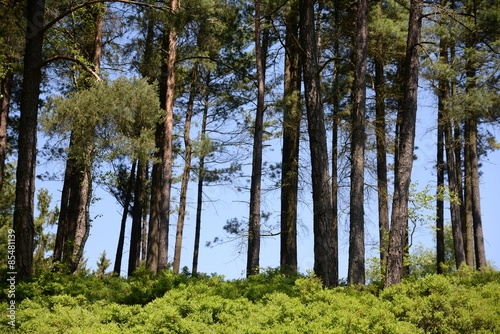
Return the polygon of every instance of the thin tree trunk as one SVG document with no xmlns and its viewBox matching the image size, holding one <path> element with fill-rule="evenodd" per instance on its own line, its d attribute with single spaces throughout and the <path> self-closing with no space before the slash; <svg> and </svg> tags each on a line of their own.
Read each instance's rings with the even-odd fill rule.
<svg viewBox="0 0 500 334">
<path fill-rule="evenodd" d="M 137 167 L 137 174 L 135 179 L 134 196 L 134 202 L 132 214 L 132 225 L 130 239 L 129 259 L 128 266 L 128 277 L 132 276 L 134 272 L 140 265 L 141 245 L 142 218 L 144 198 L 143 199 L 144 187 L 145 165 L 144 161 L 139 160 Z"/>
<path fill-rule="evenodd" d="M 378 56 L 375 60 L 375 84 L 376 104 L 375 108 L 376 114 L 375 128 L 377 145 L 376 144 L 377 156 L 377 178 L 378 200 L 379 237 L 380 247 L 380 260 L 383 268 L 387 260 L 389 228 L 389 208 L 388 193 L 387 162 L 386 125 L 385 100 L 385 90 L 384 69 L 383 60 Z"/>
<path fill-rule="evenodd" d="M 120 229 L 118 242 L 113 271 L 115 274 L 120 275 L 121 271 L 121 265 L 122 261 L 124 244 L 126 224 L 129 212 L 129 208 L 132 197 L 132 193 L 134 184 L 135 176 L 135 172 L 137 163 L 134 161 L 131 168 L 129 179 L 127 184 L 127 188 L 124 203 Z"/>
<path fill-rule="evenodd" d="M 408 209 L 409 191 L 413 161 L 414 146 L 416 127 L 417 100 L 419 62 L 419 50 L 423 2 L 420 0 L 411 0 L 405 63 L 404 103 L 400 135 L 398 164 L 395 172 L 394 191 L 394 195 L 391 218 L 391 222 L 385 281 L 385 287 L 400 283 L 403 277 L 404 261 L 404 256 L 406 247 L 405 236 L 407 232 L 408 224 Z"/>
<path fill-rule="evenodd" d="M 334 268 L 332 267 L 334 250 L 332 197 L 330 181 L 327 143 L 320 89 L 320 74 L 318 60 L 317 43 L 314 14 L 314 2 L 310 0 L 299 0 L 300 18 L 300 39 L 303 52 L 302 59 L 308 127 L 312 169 L 313 211 L 314 239 L 314 268 L 315 274 L 322 279 L 325 286 L 336 285 Z"/>
<path fill-rule="evenodd" d="M 460 155 L 460 151 L 456 149 L 457 141 L 453 136 L 452 127 L 452 118 L 448 111 L 446 103 L 450 93 L 448 84 L 443 78 L 439 84 L 438 109 L 440 124 L 438 124 L 438 131 L 442 130 L 445 147 L 448 177 L 448 185 L 451 192 L 461 197 L 461 192 L 459 178 L 461 174 L 459 166 L 460 161 L 456 155 Z M 463 238 L 461 227 L 461 204 L 454 200 L 450 201 L 450 212 L 454 245 L 455 257 L 457 268 L 466 261 L 464 249 Z M 441 43 L 441 48 L 440 55 L 443 59 L 448 60 L 448 54 L 445 46 Z M 438 250 L 438 255 L 444 260 L 444 245 L 436 245 L 443 248 Z M 453 53 L 450 55 L 453 60 Z M 442 236 L 443 240 L 442 243 L 444 243 L 444 236 Z M 441 269 L 438 266 L 438 271 Z"/>
<path fill-rule="evenodd" d="M 359 0 L 357 12 L 355 67 L 354 87 L 353 96 L 354 103 L 351 117 L 352 127 L 351 150 L 351 178 L 350 201 L 350 226 L 349 249 L 348 280 L 349 284 L 365 284 L 365 259 L 364 230 L 364 155 L 365 135 L 366 91 L 366 61 L 368 30 L 368 0 Z"/>
<path fill-rule="evenodd" d="M 195 228 L 195 235 L 193 256 L 193 260 L 192 273 L 195 274 L 198 272 L 198 265 L 199 251 L 201 228 L 202 215 L 203 203 L 203 187 L 205 175 L 205 152 L 200 152 L 200 158 L 198 172 L 197 197 L 196 219 Z M 205 98 L 201 129 L 201 140 L 205 140 L 208 115 L 209 105 L 209 96 L 208 92 L 205 92 Z M 210 80 L 210 72 L 207 76 L 207 87 Z"/>
<path fill-rule="evenodd" d="M 281 241 L 280 264 L 285 271 L 297 272 L 298 268 L 297 257 L 297 216 L 298 194 L 298 174 L 300 127 L 301 118 L 300 97 L 300 87 L 301 83 L 300 66 L 300 56 L 298 46 L 298 12 L 297 3 L 295 0 L 291 5 L 290 10 L 286 16 L 285 65 L 284 93 L 283 140 L 282 160 L 281 203 Z"/>
<path fill-rule="evenodd" d="M 74 163 L 73 159 L 68 158 L 66 162 L 65 172 L 62 190 L 61 193 L 61 199 L 59 215 L 54 249 L 53 256 L 53 262 L 62 262 L 63 249 L 68 236 L 67 228 L 69 200 L 70 200 L 71 182 L 72 176 L 71 176 L 74 172 Z M 75 140 L 73 131 L 70 136 L 70 146 L 75 145 L 71 143 Z"/>
<path fill-rule="evenodd" d="M 196 94 L 197 78 L 198 64 L 196 64 L 192 70 L 192 78 L 189 98 L 187 108 L 184 130 L 184 143 L 185 147 L 184 166 L 180 192 L 180 201 L 179 205 L 177 226 L 173 265 L 174 273 L 179 273 L 182 247 L 184 223 L 186 214 L 187 196 L 188 186 L 190 178 L 192 151 L 192 144 L 190 136 L 191 124 L 192 115 L 193 115 L 194 102 Z"/>
<path fill-rule="evenodd" d="M 257 104 L 254 129 L 253 149 L 252 158 L 252 169 L 250 195 L 250 203 L 249 222 L 248 241 L 247 264 L 246 273 L 247 277 L 259 273 L 260 253 L 260 217 L 262 165 L 263 139 L 263 123 L 265 104 L 264 106 L 265 83 L 265 67 L 267 50 L 265 37 L 268 33 L 262 34 L 261 25 L 262 18 L 260 9 L 261 1 L 255 0 L 255 51 L 257 74 Z"/>
<path fill-rule="evenodd" d="M 148 206 L 147 204 L 149 199 L 146 190 L 143 197 L 142 212 L 142 221 L 141 244 L 141 262 L 146 266 L 147 252 L 147 248 L 148 226 L 148 219 L 147 221 L 149 211 L 148 210 Z M 146 161 L 145 164 L 144 181 L 145 186 L 149 178 L 149 162 Z"/>
<path fill-rule="evenodd" d="M 448 178 L 449 188 L 453 194 L 458 193 L 457 173 L 454 152 L 454 143 L 452 135 L 452 129 L 450 116 L 445 108 L 446 113 L 443 115 L 444 123 L 444 131 L 446 151 Z M 450 203 L 450 211 L 454 246 L 456 266 L 459 267 L 466 261 L 461 228 L 460 213 L 460 204 L 452 200 Z"/>
<path fill-rule="evenodd" d="M 335 26 L 334 49 L 334 79 L 332 125 L 332 160 L 331 164 L 332 172 L 332 225 L 332 239 L 333 243 L 332 248 L 332 258 L 331 262 L 332 268 L 332 276 L 333 286 L 338 285 L 339 277 L 339 273 L 338 246 L 339 242 L 338 237 L 338 175 L 338 137 L 340 106 L 340 59 L 340 34 L 341 30 L 340 21 L 340 2 L 335 0 L 334 7 L 335 5 L 334 18 Z"/>
<path fill-rule="evenodd" d="M 147 254 L 146 265 L 147 269 L 155 273 L 159 272 L 158 271 L 159 239 L 159 228 L 161 199 L 162 166 L 161 157 L 161 148 L 163 141 L 163 124 L 157 124 L 155 135 L 155 145 L 158 150 L 155 154 L 155 161 L 152 168 L 151 183 L 150 215 L 149 220 L 148 233 Z"/>
<path fill-rule="evenodd" d="M 21 280 L 31 276 L 33 268 L 34 234 L 34 202 L 37 135 L 38 111 L 41 77 L 41 70 L 39 66 L 42 60 L 43 35 L 42 30 L 44 24 L 43 20 L 45 12 L 45 0 L 27 0 L 26 18 L 28 23 L 26 34 L 26 42 L 24 60 L 24 67 L 20 109 L 17 171 L 16 176 L 16 191 L 15 208 L 13 220 L 13 228 L 15 235 L 17 278 Z"/>
<path fill-rule="evenodd" d="M 465 146 L 464 153 L 464 158 L 463 162 L 465 167 L 463 196 L 462 209 L 463 213 L 461 223 L 461 228 L 463 239 L 466 264 L 471 267 L 474 267 L 474 253 L 473 230 L 473 184 L 472 159 L 470 145 L 470 125 L 468 121 L 466 121 L 464 127 Z M 461 169 L 457 168 L 457 173 Z"/>
<path fill-rule="evenodd" d="M 444 149 L 444 133 L 443 114 L 445 106 L 444 98 L 448 88 L 447 82 L 441 79 L 439 83 L 438 108 L 437 144 L 437 163 L 436 167 L 437 171 L 437 187 L 436 214 L 436 258 L 437 274 L 443 274 L 443 266 L 445 263 L 445 250 L 444 227 L 444 201 L 442 197 L 444 188 L 445 172 Z M 446 60 L 446 52 L 441 49 L 441 58 Z"/>
</svg>

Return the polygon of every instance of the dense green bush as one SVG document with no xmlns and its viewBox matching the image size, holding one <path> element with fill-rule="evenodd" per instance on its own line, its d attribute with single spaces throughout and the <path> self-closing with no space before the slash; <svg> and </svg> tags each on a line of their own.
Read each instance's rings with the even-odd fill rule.
<svg viewBox="0 0 500 334">
<path fill-rule="evenodd" d="M 15 331 L 8 325 L 6 312 L 0 328 L 0 333 L 230 333 L 500 333 L 500 275 L 497 271 L 477 272 L 462 270 L 447 276 L 430 275 L 417 280 L 413 279 L 384 290 L 373 287 L 342 287 L 325 289 L 317 278 L 285 275 L 274 269 L 247 279 L 228 281 L 219 276 L 204 275 L 194 278 L 165 271 L 157 276 L 141 269 L 134 278 L 127 279 L 112 277 L 100 279 L 88 274 L 70 276 L 48 273 L 28 282 L 18 284 Z M 8 304 L 4 301 L 0 307 L 5 311 Z"/>
</svg>

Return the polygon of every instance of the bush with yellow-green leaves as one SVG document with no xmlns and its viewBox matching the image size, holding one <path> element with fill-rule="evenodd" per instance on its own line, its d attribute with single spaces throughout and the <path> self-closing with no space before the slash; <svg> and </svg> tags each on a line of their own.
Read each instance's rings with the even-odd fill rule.
<svg viewBox="0 0 500 334">
<path fill-rule="evenodd" d="M 247 279 L 228 281 L 219 276 L 204 275 L 192 278 L 167 271 L 155 276 L 142 269 L 135 277 L 128 279 L 116 277 L 99 278 L 88 274 L 68 276 L 48 272 L 30 282 L 19 283 L 16 292 L 16 327 L 8 325 L 7 302 L 1 303 L 3 318 L 0 328 L 1 333 L 104 333 L 313 333 L 500 333 L 500 273 L 496 271 L 477 272 L 462 270 L 450 275 L 431 275 L 418 279 L 407 280 L 400 284 L 384 290 L 376 286 L 324 288 L 316 277 L 285 276 L 275 269 Z"/>
</svg>

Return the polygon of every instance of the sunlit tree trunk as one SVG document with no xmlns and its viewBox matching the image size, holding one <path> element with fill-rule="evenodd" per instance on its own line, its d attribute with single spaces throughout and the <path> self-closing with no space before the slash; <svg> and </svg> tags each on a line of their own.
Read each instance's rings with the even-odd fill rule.
<svg viewBox="0 0 500 334">
<path fill-rule="evenodd" d="M 334 245 L 333 232 L 333 219 L 332 200 L 326 132 L 321 97 L 320 70 L 318 62 L 317 39 L 316 34 L 314 12 L 314 0 L 299 0 L 300 20 L 300 38 L 302 53 L 302 62 L 309 137 L 312 171 L 313 211 L 314 239 L 314 268 L 315 274 L 322 279 L 325 286 L 337 285 L 333 264 Z"/>
<path fill-rule="evenodd" d="M 487 266 L 484 243 L 481 212 L 481 205 L 479 179 L 478 142 L 478 129 L 477 131 L 478 116 L 474 111 L 466 110 L 466 116 L 464 132 L 465 142 L 465 152 L 466 198 L 466 203 L 470 203 L 470 208 L 472 211 L 472 226 L 466 225 L 466 244 L 471 248 L 467 254 L 472 255 L 472 229 L 473 227 L 475 252 L 476 258 L 476 267 L 480 269 Z M 466 93 L 469 93 L 476 88 L 477 72 L 475 61 L 472 56 L 470 56 L 466 53 L 467 58 L 466 61 Z M 466 41 L 466 47 L 471 50 L 475 48 L 477 43 L 477 30 L 471 31 Z M 475 19 L 477 16 L 477 4 L 474 2 L 467 10 Z M 468 264 L 473 265 L 470 258 Z"/>
<path fill-rule="evenodd" d="M 399 284 L 402 279 L 404 271 L 404 257 L 406 245 L 406 236 L 408 225 L 408 211 L 409 191 L 413 162 L 414 146 L 416 127 L 418 78 L 419 70 L 419 55 L 422 12 L 422 8 L 423 4 L 421 0 L 411 0 L 405 63 L 404 101 L 400 131 L 399 149 L 397 166 L 395 171 L 394 190 L 394 196 L 391 217 L 391 223 L 389 239 L 389 247 L 384 286 L 388 287 L 394 284 Z"/>
<path fill-rule="evenodd" d="M 183 238 L 184 222 L 186 213 L 187 197 L 188 186 L 190 178 L 192 151 L 192 144 L 190 135 L 191 127 L 191 121 L 193 113 L 194 103 L 196 94 L 197 78 L 198 65 L 196 64 L 192 70 L 192 78 L 189 97 L 186 114 L 183 138 L 184 136 L 184 142 L 185 150 L 183 174 L 181 184 L 177 226 L 173 265 L 173 269 L 175 273 L 179 273 Z"/>
</svg>

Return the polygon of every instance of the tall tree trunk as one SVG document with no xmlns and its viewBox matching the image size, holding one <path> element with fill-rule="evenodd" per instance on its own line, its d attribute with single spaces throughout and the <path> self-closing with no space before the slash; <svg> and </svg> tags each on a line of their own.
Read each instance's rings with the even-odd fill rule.
<svg viewBox="0 0 500 334">
<path fill-rule="evenodd" d="M 183 174 L 182 179 L 180 193 L 180 201 L 179 205 L 177 226 L 173 265 L 174 273 L 179 273 L 182 247 L 184 223 L 186 214 L 187 196 L 188 186 L 190 178 L 192 151 L 192 144 L 190 135 L 191 127 L 191 121 L 193 113 L 194 103 L 196 93 L 198 64 L 195 64 L 192 70 L 192 78 L 190 90 L 190 95 L 188 101 L 184 130 L 184 142 L 185 150 Z"/>
<path fill-rule="evenodd" d="M 351 117 L 352 127 L 351 150 L 351 178 L 350 201 L 350 226 L 349 249 L 348 280 L 349 284 L 365 284 L 365 259 L 364 230 L 364 155 L 365 135 L 366 91 L 366 61 L 368 30 L 368 0 L 358 0 L 356 35 L 355 72 L 353 97 L 354 103 Z"/>
<path fill-rule="evenodd" d="M 476 254 L 476 267 L 480 269 L 487 266 L 484 243 L 484 239 L 482 226 L 479 179 L 479 167 L 477 147 L 478 147 L 477 132 L 478 115 L 474 111 L 466 110 L 465 133 L 465 155 L 466 185 L 468 182 L 468 190 L 467 197 L 470 202 L 472 209 L 472 218 L 474 237 L 474 243 Z M 467 59 L 466 66 L 466 94 L 476 88 L 476 66 L 473 59 Z M 466 47 L 470 49 L 475 48 L 478 37 L 475 29 L 466 41 Z M 476 3 L 474 2 L 474 6 L 466 10 L 476 18 L 477 12 Z M 469 238 L 471 228 L 466 225 L 467 234 Z M 467 241 L 472 243 L 472 239 Z"/>
<path fill-rule="evenodd" d="M 62 262 L 63 249 L 67 239 L 68 235 L 67 228 L 69 200 L 70 199 L 71 183 L 72 175 L 74 172 L 74 159 L 67 159 L 66 164 L 63 185 L 61 193 L 61 200 L 60 207 L 54 250 L 52 258 L 54 262 Z M 74 132 L 72 132 L 70 136 L 70 147 L 72 147 L 72 142 L 75 141 Z"/>
<path fill-rule="evenodd" d="M 126 223 L 128 216 L 130 203 L 132 199 L 132 193 L 134 184 L 136 167 L 137 163 L 135 160 L 132 165 L 126 191 L 124 203 L 118 242 L 117 249 L 115 257 L 114 268 L 113 272 L 119 276 L 121 272 L 121 266 L 123 254 L 124 242 L 125 237 Z"/>
<path fill-rule="evenodd" d="M 399 152 L 398 163 L 395 172 L 394 191 L 394 195 L 391 218 L 391 222 L 385 281 L 385 287 L 400 283 L 403 277 L 404 257 L 406 245 L 405 238 L 408 226 L 408 209 L 409 191 L 413 162 L 414 144 L 416 128 L 417 100 L 419 61 L 419 50 L 423 2 L 420 0 L 411 0 L 405 63 L 404 102 L 402 120 L 400 132 Z"/>
<path fill-rule="evenodd" d="M 61 210 L 54 254 L 56 260 L 60 259 L 60 254 L 62 248 L 62 262 L 67 266 L 67 270 L 71 273 L 77 272 L 83 255 L 84 247 L 90 231 L 90 221 L 89 212 L 92 193 L 92 170 L 95 135 L 95 128 L 90 128 L 79 132 L 85 133 L 83 136 L 76 136 L 74 129 L 71 136 L 61 203 Z M 100 63 L 102 51 L 102 32 L 105 9 L 101 4 L 85 8 L 86 12 L 93 18 L 89 30 L 89 41 L 81 51 L 88 56 L 88 61 L 93 63 L 94 71 L 98 73 L 100 69 Z M 83 72 L 78 79 L 84 89 L 91 85 L 85 72 Z"/>
<path fill-rule="evenodd" d="M 69 198 L 65 225 L 68 225 L 62 229 L 66 232 L 63 248 L 63 253 L 62 262 L 67 265 L 68 272 L 73 273 L 78 271 L 84 246 L 87 239 L 90 227 L 89 209 L 92 192 L 91 188 L 92 180 L 92 158 L 94 147 L 93 138 L 93 134 L 91 134 L 88 142 L 86 143 L 83 151 L 75 147 L 70 147 L 70 151 L 68 159 L 73 161 L 68 163 L 74 164 L 70 175 L 69 186 Z M 75 146 L 81 145 L 81 141 L 79 144 L 75 144 Z"/>
<path fill-rule="evenodd" d="M 166 62 L 162 67 L 163 77 L 160 83 L 160 107 L 166 111 L 163 123 L 163 138 L 160 149 L 161 159 L 161 194 L 158 229 L 158 257 L 157 272 L 168 268 L 168 241 L 169 231 L 171 190 L 173 161 L 173 111 L 175 96 L 176 73 L 175 68 L 177 45 L 176 47 L 177 31 L 175 27 L 170 27 L 164 37 L 164 49 L 167 50 L 167 57 Z M 179 7 L 179 0 L 170 0 L 170 10 L 172 14 L 176 13 Z"/>
<path fill-rule="evenodd" d="M 151 176 L 151 188 L 150 213 L 148 231 L 147 253 L 146 266 L 151 272 L 158 273 L 159 241 L 159 228 L 161 204 L 162 174 L 161 148 L 163 144 L 164 135 L 163 124 L 157 124 L 155 135 L 155 146 L 157 150 L 155 154 L 155 161 L 153 164 Z"/>
<path fill-rule="evenodd" d="M 334 86 L 332 99 L 333 101 L 332 126 L 332 155 L 331 160 L 332 177 L 331 175 L 332 183 L 332 239 L 333 243 L 332 248 L 332 258 L 331 262 L 332 268 L 332 277 L 333 285 L 336 286 L 339 280 L 339 273 L 338 246 L 339 242 L 338 237 L 338 162 L 338 135 L 340 111 L 340 71 L 340 61 L 341 57 L 340 50 L 340 34 L 341 30 L 340 17 L 340 1 L 335 1 L 334 18 L 335 26 L 334 49 Z"/>
<path fill-rule="evenodd" d="M 146 190 L 143 197 L 144 198 L 142 206 L 142 221 L 141 244 L 141 260 L 143 263 L 143 265 L 146 265 L 147 253 L 147 249 L 148 227 L 148 216 L 149 212 L 147 203 L 149 199 Z M 146 185 L 149 179 L 149 163 L 148 161 L 145 162 L 144 183 Z"/>
<path fill-rule="evenodd" d="M 300 40 L 303 53 L 302 59 L 305 93 L 305 100 L 307 112 L 309 140 L 310 146 L 312 170 L 314 245 L 314 271 L 327 287 L 337 284 L 332 264 L 334 251 L 332 196 L 331 191 L 326 133 L 321 97 L 320 72 L 318 61 L 317 43 L 314 14 L 314 0 L 299 0 L 300 18 Z"/>
<path fill-rule="evenodd" d="M 472 186 L 472 201 L 473 217 L 474 239 L 476 258 L 476 267 L 481 270 L 487 266 L 482 225 L 480 198 L 479 175 L 479 168 L 477 148 L 477 121 L 475 118 L 471 118 L 467 121 L 466 132 L 466 138 L 468 138 L 469 162 L 471 170 Z"/>
<path fill-rule="evenodd" d="M 300 58 L 298 40 L 298 13 L 297 2 L 294 0 L 286 17 L 285 62 L 284 95 L 283 136 L 282 163 L 281 200 L 281 241 L 280 264 L 283 269 L 293 272 L 297 272 L 298 268 L 297 255 L 297 216 L 298 194 L 298 172 L 299 152 L 300 124 L 302 115 L 300 105 L 300 87 L 301 83 L 300 66 Z"/>
<path fill-rule="evenodd" d="M 448 90 L 448 85 L 446 81 L 442 79 L 440 79 L 438 90 L 438 109 L 437 142 L 437 163 L 436 167 L 437 171 L 437 187 L 436 212 L 436 265 L 438 274 L 443 274 L 443 266 L 445 263 L 445 250 L 444 227 L 444 200 L 442 197 L 445 184 L 445 172 L 444 149 L 444 131 L 443 116 L 445 105 L 445 95 Z M 446 49 L 442 48 L 440 55 L 442 59 L 447 59 Z"/>
<path fill-rule="evenodd" d="M 387 162 L 386 125 L 385 100 L 385 89 L 384 68 L 383 61 L 380 56 L 375 58 L 375 86 L 376 102 L 375 109 L 376 113 L 375 128 L 376 135 L 377 167 L 378 210 L 380 250 L 380 260 L 383 268 L 387 260 L 389 228 L 389 208 L 388 193 Z M 379 49 L 380 55 L 384 52 Z"/>
<path fill-rule="evenodd" d="M 32 276 L 34 243 L 34 202 L 37 135 L 38 111 L 41 77 L 41 70 L 39 66 L 42 60 L 43 35 L 42 30 L 44 24 L 45 0 L 27 0 L 26 16 L 27 22 L 25 54 L 23 63 L 24 67 L 20 109 L 18 150 L 19 148 L 16 178 L 16 195 L 13 227 L 16 237 L 15 241 L 16 251 L 16 264 L 19 280 Z"/>
<path fill-rule="evenodd" d="M 444 125 L 443 129 L 445 138 L 446 154 L 449 188 L 453 194 L 457 194 L 459 190 L 457 179 L 457 168 L 454 153 L 454 143 L 452 134 L 451 118 L 445 106 L 443 118 L 444 120 Z M 460 204 L 455 201 L 450 201 L 450 211 L 454 246 L 456 266 L 459 267 L 466 261 L 461 228 L 460 213 Z"/>
<path fill-rule="evenodd" d="M 203 187 L 205 176 L 205 153 L 200 151 L 200 158 L 198 170 L 197 198 L 196 216 L 195 229 L 195 235 L 193 256 L 193 260 L 192 273 L 194 274 L 198 272 L 198 265 L 199 251 L 201 228 L 202 215 L 203 203 Z M 205 91 L 204 106 L 201 129 L 201 140 L 205 140 L 208 116 L 209 106 L 209 95 L 208 91 Z M 210 73 L 207 74 L 206 84 L 207 88 L 210 81 Z"/>
<path fill-rule="evenodd" d="M 473 198 L 472 200 L 473 188 L 472 161 L 469 139 L 469 128 L 467 120 L 464 129 L 465 142 L 464 157 L 463 161 L 465 168 L 464 178 L 463 182 L 457 181 L 458 184 L 463 185 L 463 191 L 460 192 L 461 198 L 463 199 L 461 207 L 461 228 L 464 245 L 465 256 L 466 264 L 471 267 L 474 267 L 474 253 L 473 230 Z M 457 172 L 461 171 L 461 167 L 457 167 Z M 458 163 L 457 161 L 457 166 L 461 166 Z"/>
<path fill-rule="evenodd" d="M 137 174 L 135 179 L 134 196 L 134 202 L 132 214 L 132 225 L 130 239 L 130 244 L 128 268 L 128 276 L 132 276 L 135 270 L 139 267 L 140 263 L 142 233 L 142 218 L 144 198 L 144 188 L 145 166 L 145 162 L 140 160 L 139 161 L 137 167 Z"/>
<path fill-rule="evenodd" d="M 252 169 L 250 195 L 249 227 L 248 236 L 247 266 L 246 271 L 247 277 L 251 275 L 258 274 L 260 261 L 260 217 L 262 165 L 263 139 L 264 100 L 265 88 L 265 69 L 267 52 L 266 37 L 268 33 L 261 30 L 261 0 L 255 0 L 255 51 L 257 74 L 257 104 L 254 131 L 252 162 Z"/>
</svg>

